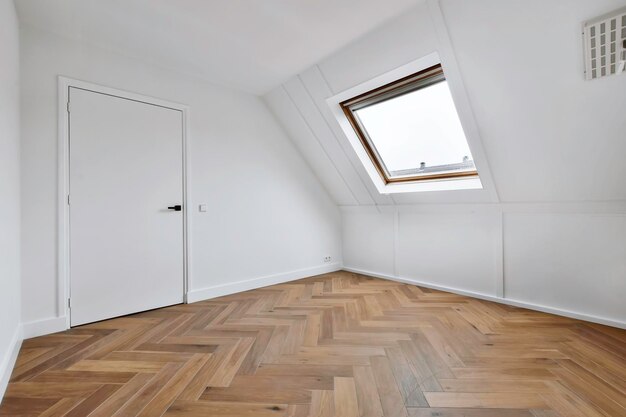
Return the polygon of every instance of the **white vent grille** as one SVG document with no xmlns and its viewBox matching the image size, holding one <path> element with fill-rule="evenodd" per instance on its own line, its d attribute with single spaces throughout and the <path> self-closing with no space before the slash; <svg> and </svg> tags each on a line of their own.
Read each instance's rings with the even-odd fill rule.
<svg viewBox="0 0 626 417">
<path fill-rule="evenodd" d="M 600 17 L 584 23 L 583 29 L 585 52 L 585 78 L 589 80 L 617 74 L 624 72 L 626 63 L 626 8 L 617 11 Z"/>
</svg>

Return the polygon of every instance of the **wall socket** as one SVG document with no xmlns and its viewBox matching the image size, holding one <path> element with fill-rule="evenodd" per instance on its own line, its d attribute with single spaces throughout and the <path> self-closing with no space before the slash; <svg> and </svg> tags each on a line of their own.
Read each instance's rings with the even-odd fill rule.
<svg viewBox="0 0 626 417">
<path fill-rule="evenodd" d="M 328 255 L 323 258 L 324 263 L 330 263 L 332 261 L 332 257 L 329 255 Z"/>
</svg>

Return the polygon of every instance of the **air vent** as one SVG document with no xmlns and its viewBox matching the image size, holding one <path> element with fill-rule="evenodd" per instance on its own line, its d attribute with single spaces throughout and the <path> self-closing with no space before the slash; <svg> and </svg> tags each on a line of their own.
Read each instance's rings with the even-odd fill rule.
<svg viewBox="0 0 626 417">
<path fill-rule="evenodd" d="M 616 11 L 588 21 L 583 24 L 583 29 L 585 56 L 585 79 L 590 80 L 625 72 L 626 58 L 626 7 Z"/>
</svg>

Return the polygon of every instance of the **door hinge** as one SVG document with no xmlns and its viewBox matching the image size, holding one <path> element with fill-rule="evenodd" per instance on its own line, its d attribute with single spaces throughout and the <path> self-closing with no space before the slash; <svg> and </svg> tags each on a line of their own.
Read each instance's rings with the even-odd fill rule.
<svg viewBox="0 0 626 417">
<path fill-rule="evenodd" d="M 70 101 L 68 101 L 67 104 L 67 112 L 70 113 L 70 109 L 71 107 L 70 105 Z"/>
<path fill-rule="evenodd" d="M 68 193 L 67 198 L 67 204 L 70 205 L 70 196 Z"/>
<path fill-rule="evenodd" d="M 68 308 L 71 309 L 71 298 L 68 298 L 67 303 L 68 301 Z"/>
</svg>

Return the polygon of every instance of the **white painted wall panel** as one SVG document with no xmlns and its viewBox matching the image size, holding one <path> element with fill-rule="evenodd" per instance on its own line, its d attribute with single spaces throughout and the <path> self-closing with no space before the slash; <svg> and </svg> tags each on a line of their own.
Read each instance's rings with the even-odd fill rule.
<svg viewBox="0 0 626 417">
<path fill-rule="evenodd" d="M 504 222 L 505 292 L 507 298 L 626 322 L 626 214 L 556 213 L 506 213 Z"/>
<path fill-rule="evenodd" d="M 489 195 L 485 190 L 454 190 L 452 191 L 433 191 L 414 193 L 401 193 L 393 194 L 393 201 L 398 205 L 442 204 L 450 203 L 452 204 L 461 203 L 484 203 L 493 202 Z"/>
<path fill-rule="evenodd" d="M 380 207 L 380 211 L 364 207 L 342 208 L 345 267 L 366 273 L 372 272 L 436 288 L 477 295 L 514 304 L 584 319 L 589 319 L 626 328 L 626 205 L 622 203 L 586 204 L 560 203 L 556 204 L 431 205 L 427 206 Z M 397 242 L 394 247 L 393 210 L 398 210 Z M 393 270 L 394 255 L 397 263 L 395 274 Z"/>
<path fill-rule="evenodd" d="M 398 244 L 397 248 L 398 276 L 430 283 L 441 286 L 493 296 L 497 295 L 498 280 L 501 280 L 501 273 L 498 269 L 501 255 L 501 236 L 499 232 L 500 213 L 448 213 L 444 214 L 430 213 L 408 213 L 400 212 L 398 222 Z"/>
<path fill-rule="evenodd" d="M 19 55 L 18 22 L 13 3 L 9 0 L 0 0 L 0 399 L 2 398 L 11 370 L 14 348 L 20 336 L 20 182 L 19 174 L 20 164 L 19 121 L 20 116 L 19 83 Z"/>
<path fill-rule="evenodd" d="M 322 146 L 284 88 L 277 88 L 264 97 L 265 101 L 296 146 L 331 196 L 337 205 L 354 205 L 359 203 L 339 171 L 327 154 Z"/>
<path fill-rule="evenodd" d="M 394 275 L 394 216 L 393 212 L 379 213 L 374 207 L 352 212 L 344 212 L 342 217 L 343 235 L 343 254 L 344 266 L 361 269 L 366 271 L 390 275 Z"/>
<path fill-rule="evenodd" d="M 341 174 L 342 178 L 360 204 L 373 204 L 374 200 L 370 193 L 356 174 L 336 140 L 329 126 L 321 114 L 312 98 L 299 77 L 295 77 L 283 85 L 295 106 L 302 115 L 324 151 Z"/>
<path fill-rule="evenodd" d="M 372 200 L 376 204 L 393 204 L 393 200 L 390 196 L 380 194 L 372 182 L 354 150 L 348 141 L 326 101 L 333 95 L 328 84 L 318 66 L 314 66 L 298 76 L 315 105 L 324 122 L 329 129 L 326 143 L 329 150 L 328 154 L 333 160 L 335 165 L 344 172 L 344 179 L 349 183 L 353 189 L 364 189 L 367 193 L 366 204 L 371 204 Z"/>
</svg>

